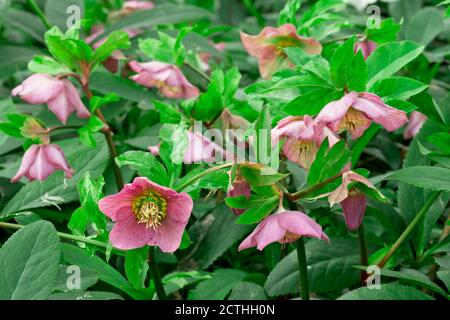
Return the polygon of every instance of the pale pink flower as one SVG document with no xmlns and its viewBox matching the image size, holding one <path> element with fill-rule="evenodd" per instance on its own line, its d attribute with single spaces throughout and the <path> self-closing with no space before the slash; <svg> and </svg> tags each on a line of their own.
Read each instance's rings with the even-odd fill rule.
<svg viewBox="0 0 450 320">
<path fill-rule="evenodd" d="M 411 139 L 415 137 L 422 127 L 424 122 L 427 120 L 427 117 L 421 113 L 417 111 L 413 111 L 410 115 L 409 118 L 409 122 L 403 134 L 404 138 L 407 139 Z"/>
<path fill-rule="evenodd" d="M 248 199 L 250 199 L 251 191 L 250 185 L 241 177 L 237 176 L 233 182 L 231 183 L 229 188 L 227 192 L 227 196 L 229 197 L 233 197 L 244 196 Z M 243 209 L 231 208 L 234 214 L 239 215 L 246 211 L 246 209 Z"/>
<path fill-rule="evenodd" d="M 122 6 L 122 10 L 121 10 L 123 14 L 128 14 L 136 11 L 153 9 L 155 6 L 154 2 L 149 1 L 143 1 L 129 0 L 124 2 Z"/>
<path fill-rule="evenodd" d="M 346 223 L 349 230 L 354 230 L 358 229 L 362 222 L 363 217 L 365 213 L 367 202 L 366 196 L 355 188 L 349 188 L 349 185 L 353 182 L 358 182 L 363 184 L 370 188 L 376 190 L 375 186 L 366 178 L 352 171 L 347 171 L 342 174 L 342 182 L 339 187 L 329 194 L 328 199 L 331 206 L 337 203 L 340 203 L 343 210 Z"/>
<path fill-rule="evenodd" d="M 63 170 L 65 174 L 66 178 L 71 178 L 75 171 L 71 168 L 66 159 L 63 150 L 58 145 L 52 144 L 44 144 L 38 145 L 34 144 L 28 148 L 24 155 L 19 169 L 15 176 L 10 180 L 13 182 L 17 182 L 23 176 L 27 177 L 30 181 L 37 180 L 42 181 L 48 178 L 54 171 Z"/>
<path fill-rule="evenodd" d="M 204 162 L 211 163 L 215 161 L 216 157 L 223 157 L 227 158 L 227 154 L 225 150 L 220 146 L 216 143 L 207 138 L 197 131 L 188 131 L 188 146 L 184 154 L 183 162 L 186 164 L 200 163 Z"/>
<path fill-rule="evenodd" d="M 40 74 L 39 73 L 31 76 L 24 80 L 22 84 L 13 89 L 12 93 L 13 97 L 18 95 L 25 101 L 31 104 L 42 104 L 47 103 L 48 107 L 62 123 L 66 123 L 69 116 L 74 112 L 81 118 L 89 118 L 90 114 L 88 110 L 84 105 L 75 86 L 67 79 L 58 79 L 46 74 Z"/>
<path fill-rule="evenodd" d="M 405 112 L 386 105 L 381 98 L 374 94 L 370 93 L 365 93 L 350 92 L 339 100 L 328 103 L 321 111 L 315 121 L 326 123 L 334 132 L 342 131 L 346 131 L 350 132 L 353 139 L 359 138 L 370 125 L 372 121 L 383 126 L 387 131 L 393 131 L 404 125 L 408 120 Z"/>
<path fill-rule="evenodd" d="M 287 158 L 308 170 L 315 158 L 317 152 L 320 146 L 325 139 L 328 138 L 330 146 L 332 146 L 339 141 L 339 137 L 322 123 L 317 123 L 309 116 L 299 117 L 301 116 L 288 116 L 280 121 L 276 127 L 272 131 L 272 144 L 276 144 L 280 138 L 286 138 L 282 149 Z"/>
<path fill-rule="evenodd" d="M 377 45 L 375 42 L 366 39 L 366 40 L 359 41 L 355 43 L 354 47 L 354 51 L 355 55 L 360 49 L 362 53 L 365 60 L 368 58 L 377 47 Z"/>
<path fill-rule="evenodd" d="M 307 53 L 312 55 L 321 53 L 322 49 L 322 45 L 314 39 L 301 37 L 297 34 L 296 27 L 291 24 L 285 24 L 277 28 L 271 27 L 266 27 L 256 36 L 249 35 L 241 32 L 241 40 L 247 52 L 258 59 L 260 73 L 263 78 L 269 79 L 274 72 L 280 69 L 293 67 L 292 63 L 287 58 L 287 56 L 282 49 L 289 47 L 300 47 Z"/>
<path fill-rule="evenodd" d="M 177 66 L 161 62 L 155 61 L 144 63 L 139 63 L 135 61 L 131 61 L 129 64 L 133 71 L 137 72 L 138 74 L 131 77 L 131 79 L 138 83 L 147 87 L 155 87 L 165 96 L 170 98 L 183 99 L 196 98 L 199 94 L 199 89 L 191 84 L 185 77 L 182 72 Z"/>
<path fill-rule="evenodd" d="M 271 215 L 265 218 L 245 240 L 239 245 L 239 251 L 245 249 L 256 246 L 258 250 L 261 250 L 272 242 L 289 243 L 298 240 L 301 236 L 312 237 L 324 240 L 329 241 L 328 237 L 322 230 L 321 226 L 305 214 L 298 211 L 283 211 Z"/>
<path fill-rule="evenodd" d="M 148 148 L 149 152 L 155 156 L 159 156 L 160 154 L 160 144 L 153 146 L 149 146 Z"/>
<path fill-rule="evenodd" d="M 132 183 L 126 184 L 120 192 L 114 195 L 108 196 L 100 200 L 98 204 L 101 211 L 115 223 L 110 234 L 110 240 L 113 246 L 119 249 L 128 250 L 142 247 L 146 245 L 157 246 L 164 252 L 174 252 L 179 248 L 184 230 L 187 224 L 193 208 L 193 201 L 187 193 L 179 193 L 169 188 L 157 184 L 144 177 L 136 177 Z"/>
</svg>

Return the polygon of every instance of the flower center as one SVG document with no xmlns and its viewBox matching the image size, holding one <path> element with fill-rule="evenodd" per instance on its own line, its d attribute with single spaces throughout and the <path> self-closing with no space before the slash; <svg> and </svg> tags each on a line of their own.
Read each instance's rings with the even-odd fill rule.
<svg viewBox="0 0 450 320">
<path fill-rule="evenodd" d="M 147 191 L 145 194 L 135 199 L 132 205 L 132 210 L 136 217 L 137 222 L 141 224 L 142 223 L 146 224 L 146 228 L 150 228 L 156 229 L 161 223 L 167 215 L 167 202 L 159 193 L 152 191 Z"/>
<path fill-rule="evenodd" d="M 339 125 L 339 130 L 342 131 L 348 131 L 351 133 L 353 133 L 357 131 L 361 128 L 366 127 L 370 124 L 370 120 L 360 111 L 350 107 L 342 120 Z"/>
<path fill-rule="evenodd" d="M 317 151 L 317 146 L 315 142 L 311 140 L 297 140 L 292 146 L 292 151 L 291 151 L 294 156 L 291 160 L 296 159 L 298 164 L 304 168 L 307 169 L 310 167 L 315 158 Z"/>
</svg>

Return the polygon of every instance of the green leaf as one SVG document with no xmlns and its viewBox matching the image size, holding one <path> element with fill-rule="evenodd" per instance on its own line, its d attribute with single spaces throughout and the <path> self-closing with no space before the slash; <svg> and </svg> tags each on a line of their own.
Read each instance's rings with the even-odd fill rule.
<svg viewBox="0 0 450 320">
<path fill-rule="evenodd" d="M 0 260 L 2 264 L 0 271 L 0 300 L 40 300 L 47 299 L 50 294 L 51 290 L 54 286 L 58 275 L 58 266 L 60 255 L 59 240 L 56 231 L 51 223 L 44 221 L 40 221 L 31 224 L 18 231 L 6 241 L 0 250 Z"/>
<path fill-rule="evenodd" d="M 312 292 L 321 292 L 338 291 L 358 283 L 359 272 L 352 267 L 359 263 L 359 252 L 357 242 L 352 239 L 338 238 L 330 239 L 330 244 L 324 241 L 316 239 L 309 240 L 306 244 L 306 251 L 307 257 L 310 288 Z M 300 283 L 299 278 L 297 252 L 294 250 L 276 265 L 268 277 L 264 287 L 269 296 L 279 296 L 298 292 Z"/>
<path fill-rule="evenodd" d="M 380 28 L 371 28 L 366 30 L 366 34 L 368 39 L 377 43 L 377 44 L 381 44 L 397 40 L 398 34 L 401 28 L 401 25 L 395 22 L 393 18 L 389 18 L 382 20 Z"/>
<path fill-rule="evenodd" d="M 50 24 L 58 26 L 62 30 L 66 30 L 68 22 L 75 22 L 75 20 L 68 19 L 74 14 L 74 11 L 68 9 L 75 5 L 77 9 L 80 10 L 80 19 L 83 19 L 84 13 L 84 0 L 47 0 L 45 7 L 45 16 Z"/>
<path fill-rule="evenodd" d="M 227 296 L 234 286 L 244 280 L 247 275 L 245 271 L 230 269 L 216 269 L 213 273 L 211 279 L 206 280 L 202 282 L 194 289 L 189 292 L 188 299 L 193 300 L 223 300 Z"/>
<path fill-rule="evenodd" d="M 405 41 L 401 42 L 390 42 L 382 45 L 375 50 L 367 59 L 368 71 L 368 77 L 369 81 L 366 87 L 371 88 L 375 82 L 390 77 L 421 54 L 424 48 L 423 46 L 411 41 Z"/>
<path fill-rule="evenodd" d="M 309 115 L 313 116 L 318 114 L 322 109 L 325 105 L 332 101 L 337 100 L 343 96 L 342 91 L 336 91 L 330 87 L 319 87 L 316 89 L 300 95 L 291 101 L 285 106 L 283 107 L 283 111 L 288 114 L 296 116 L 305 115 Z"/>
<path fill-rule="evenodd" d="M 169 178 L 165 169 L 163 165 L 159 162 L 155 156 L 148 152 L 138 151 L 129 151 L 119 155 L 116 159 L 116 163 L 120 166 L 125 165 L 138 172 L 140 176 L 143 176 L 148 178 L 152 181 L 161 185 L 168 186 L 169 182 Z"/>
<path fill-rule="evenodd" d="M 5 45 L 0 45 L 0 79 L 5 79 L 9 77 L 18 71 L 26 69 L 28 62 L 32 59 L 35 54 L 41 54 L 41 49 L 36 48 L 28 46 L 29 47 L 8 45 L 4 44 Z"/>
<path fill-rule="evenodd" d="M 405 35 L 406 39 L 414 41 L 421 44 L 425 46 L 429 45 L 445 28 L 444 19 L 441 11 L 436 8 L 431 7 L 427 7 L 422 9 L 415 13 L 407 25 Z"/>
<path fill-rule="evenodd" d="M 70 72 L 70 70 L 52 58 L 50 57 L 45 56 L 41 56 L 37 55 L 39 56 L 34 56 L 33 60 L 30 61 L 28 65 L 28 69 L 33 72 L 36 73 L 46 73 L 52 75 L 57 75 L 62 73 L 66 73 Z"/>
<path fill-rule="evenodd" d="M 432 297 L 413 287 L 401 285 L 396 283 L 392 283 L 388 284 L 382 284 L 380 289 L 370 289 L 366 287 L 359 288 L 346 293 L 337 299 L 340 300 L 434 300 Z"/>
<path fill-rule="evenodd" d="M 296 15 L 301 6 L 301 0 L 288 0 L 285 5 L 284 8 L 280 11 L 278 21 L 278 25 L 283 25 L 287 23 L 290 23 L 296 25 L 297 20 Z"/>
<path fill-rule="evenodd" d="M 154 60 L 176 65 L 179 63 L 182 64 L 185 58 L 186 52 L 185 48 L 181 44 L 177 39 L 170 36 L 162 32 L 158 32 L 160 40 L 152 38 L 144 39 L 139 39 L 139 48 L 145 55 Z"/>
<path fill-rule="evenodd" d="M 123 31 L 113 31 L 108 37 L 95 51 L 91 59 L 91 64 L 96 64 L 102 62 L 108 58 L 116 50 L 121 49 L 125 49 L 129 48 L 130 44 L 129 37 L 128 33 Z"/>
<path fill-rule="evenodd" d="M 111 266 L 97 256 L 90 256 L 82 249 L 72 245 L 66 244 L 62 244 L 63 255 L 66 262 L 72 265 L 77 265 L 81 268 L 97 274 L 99 279 L 104 282 L 126 293 L 136 299 L 150 298 L 143 293 L 133 288 L 121 274 Z"/>
<path fill-rule="evenodd" d="M 257 165 L 241 165 L 240 168 L 240 173 L 245 180 L 252 186 L 260 186 L 271 185 L 280 180 L 288 176 L 287 174 L 282 174 L 270 167 L 263 166 Z"/>
<path fill-rule="evenodd" d="M 378 81 L 371 87 L 370 92 L 374 93 L 383 99 L 386 100 L 392 99 L 405 100 L 427 89 L 427 85 L 419 81 L 410 78 L 402 77 L 393 77 Z"/>
<path fill-rule="evenodd" d="M 121 99 L 120 98 L 117 94 L 113 93 L 109 93 L 102 97 L 98 96 L 93 96 L 90 101 L 89 103 L 90 111 L 93 112 L 99 108 L 107 104 L 119 101 Z"/>
<path fill-rule="evenodd" d="M 386 177 L 387 180 L 395 180 L 399 181 L 418 187 L 431 190 L 438 191 L 450 191 L 450 181 L 448 178 L 450 174 L 450 169 L 446 168 L 435 167 L 425 166 L 413 166 L 398 170 Z"/>
<path fill-rule="evenodd" d="M 236 223 L 241 224 L 254 224 L 259 222 L 272 212 L 277 206 L 279 201 L 279 196 L 275 196 L 268 199 L 264 199 L 256 201 L 254 200 L 250 202 L 249 208 L 245 212 L 240 215 L 236 221 Z"/>
<path fill-rule="evenodd" d="M 250 232 L 253 227 L 246 225 L 241 225 L 235 224 L 236 217 L 229 208 L 222 204 L 216 207 L 213 212 L 209 214 L 192 226 L 189 230 L 194 243 L 190 249 L 191 255 L 180 263 L 180 267 L 186 266 L 203 270 L 207 268 L 228 249 Z M 197 233 L 197 237 L 193 236 Z M 222 230 L 228 230 L 225 232 Z"/>
<path fill-rule="evenodd" d="M 192 285 L 201 281 L 211 279 L 211 277 L 208 273 L 204 272 L 195 271 L 181 272 L 178 271 L 165 275 L 162 280 L 166 294 L 170 294 L 180 290 L 187 286 Z"/>
<path fill-rule="evenodd" d="M 140 289 L 145 287 L 145 282 L 147 274 L 149 267 L 147 261 L 149 246 L 127 251 L 125 257 L 125 272 L 129 281 L 134 288 Z"/>
<path fill-rule="evenodd" d="M 256 162 L 267 165 L 271 158 L 272 145 L 271 138 L 271 118 L 270 113 L 268 107 L 264 107 L 259 116 L 256 120 L 254 126 L 254 150 L 256 157 Z M 247 171 L 246 167 L 242 167 L 246 173 Z M 251 175 L 258 175 L 256 172 Z"/>
<path fill-rule="evenodd" d="M 6 13 L 5 20 L 5 26 L 15 30 L 19 30 L 29 36 L 33 39 L 40 42 L 40 43 L 44 43 L 44 39 L 43 35 L 45 34 L 46 28 L 40 19 L 35 15 L 29 12 L 23 11 L 10 7 Z"/>
<path fill-rule="evenodd" d="M 351 152 L 346 148 L 344 139 L 337 143 L 330 149 L 329 149 L 328 139 L 322 143 L 322 144 L 317 153 L 314 161 L 311 167 L 307 179 L 309 186 L 322 182 L 338 174 L 351 159 Z"/>
<path fill-rule="evenodd" d="M 251 282 L 243 281 L 234 286 L 228 299 L 229 300 L 267 300 L 267 297 L 263 288 L 259 285 Z"/>
<path fill-rule="evenodd" d="M 104 137 L 98 134 L 97 141 L 101 139 L 102 143 L 98 143 L 99 147 L 93 149 L 86 147 L 80 146 L 76 139 L 65 140 L 60 143 L 70 164 L 75 170 L 74 176 L 64 184 L 63 171 L 56 172 L 43 182 L 35 181 L 27 184 L 19 190 L 11 200 L 7 203 L 0 216 L 10 213 L 24 210 L 32 208 L 36 208 L 67 203 L 78 199 L 78 193 L 76 189 L 77 184 L 85 172 L 89 171 L 92 177 L 95 178 L 101 174 L 105 168 L 109 154 L 107 146 L 103 141 Z"/>
<path fill-rule="evenodd" d="M 155 107 L 155 109 L 159 111 L 160 115 L 160 123 L 164 123 L 179 124 L 183 117 L 183 114 L 174 107 L 171 105 L 160 101 L 154 100 L 152 101 Z"/>
<path fill-rule="evenodd" d="M 447 126 L 446 120 L 440 107 L 429 93 L 423 92 L 415 96 L 410 99 L 411 102 L 418 107 L 418 111 L 419 111 L 425 115 L 436 124 L 442 126 Z"/>
<path fill-rule="evenodd" d="M 79 292 L 70 292 L 58 293 L 54 293 L 49 296 L 49 300 L 75 300 L 79 301 L 88 300 L 124 300 L 121 296 L 115 293 L 110 292 L 98 291 L 83 291 Z"/>
</svg>

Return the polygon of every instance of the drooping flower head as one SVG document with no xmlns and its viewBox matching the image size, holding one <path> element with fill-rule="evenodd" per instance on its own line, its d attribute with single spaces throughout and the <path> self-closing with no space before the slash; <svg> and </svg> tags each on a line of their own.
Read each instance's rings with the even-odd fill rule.
<svg viewBox="0 0 450 320">
<path fill-rule="evenodd" d="M 198 88 L 192 85 L 185 77 L 182 72 L 177 66 L 161 62 L 155 61 L 147 63 L 139 63 L 135 61 L 131 61 L 129 65 L 137 74 L 131 77 L 131 79 L 138 83 L 147 87 L 155 87 L 159 90 L 161 94 L 169 98 L 184 99 L 194 98 L 198 96 L 199 92 Z"/>
<path fill-rule="evenodd" d="M 210 163 L 214 162 L 216 160 L 223 160 L 221 159 L 217 159 L 217 157 L 227 158 L 228 156 L 225 150 L 220 146 L 216 143 L 212 141 L 197 131 L 188 131 L 188 146 L 184 154 L 183 162 L 186 164 L 201 163 L 203 162 Z"/>
<path fill-rule="evenodd" d="M 404 138 L 407 139 L 411 139 L 415 137 L 422 127 L 424 122 L 427 120 L 427 117 L 421 113 L 417 111 L 413 111 L 410 115 L 409 118 L 409 122 L 403 134 Z"/>
<path fill-rule="evenodd" d="M 10 180 L 13 182 L 17 182 L 23 176 L 27 177 L 30 181 L 37 180 L 42 181 L 46 179 L 54 172 L 58 170 L 63 170 L 65 174 L 66 178 L 71 178 L 75 171 L 71 168 L 66 159 L 63 150 L 58 145 L 52 144 L 39 144 L 41 145 L 34 144 L 28 148 L 24 155 L 19 169 L 15 176 Z"/>
<path fill-rule="evenodd" d="M 248 53 L 258 59 L 260 73 L 263 78 L 269 79 L 274 72 L 283 68 L 291 67 L 292 63 L 287 58 L 287 56 L 282 49 L 289 47 L 300 47 L 307 53 L 312 55 L 321 53 L 322 47 L 320 43 L 314 39 L 301 37 L 297 34 L 296 27 L 291 24 L 285 24 L 277 28 L 271 27 L 266 27 L 261 31 L 259 35 L 253 36 L 241 32 L 241 39 L 244 47 Z"/>
<path fill-rule="evenodd" d="M 377 44 L 374 42 L 370 40 L 364 39 L 366 40 L 356 42 L 354 46 L 354 51 L 355 55 L 360 49 L 362 53 L 365 60 L 368 58 L 377 47 Z"/>
<path fill-rule="evenodd" d="M 298 240 L 301 236 L 318 238 L 324 240 L 329 241 L 328 237 L 322 230 L 321 226 L 302 212 L 296 211 L 281 211 L 267 217 L 262 221 L 258 225 L 255 229 L 239 246 L 239 251 L 252 247 L 257 247 L 258 250 L 261 250 L 272 242 L 289 243 Z"/>
<path fill-rule="evenodd" d="M 330 102 L 324 107 L 316 118 L 316 121 L 326 123 L 334 132 L 342 131 L 346 131 L 350 132 L 353 139 L 359 138 L 370 125 L 372 121 L 383 126 L 387 131 L 393 131 L 404 125 L 408 120 L 405 112 L 386 105 L 381 98 L 374 94 L 370 93 L 364 93 L 350 92 L 339 100 Z"/>
<path fill-rule="evenodd" d="M 272 144 L 276 144 L 280 138 L 286 138 L 286 139 L 283 145 L 283 152 L 288 159 L 298 164 L 305 169 L 309 169 L 313 161 L 320 146 L 325 139 L 328 138 L 330 146 L 332 146 L 340 140 L 335 134 L 322 123 L 316 123 L 311 117 L 307 116 L 302 117 L 296 116 L 288 116 L 280 121 L 276 127 L 272 131 Z"/>
<path fill-rule="evenodd" d="M 157 246 L 164 252 L 174 252 L 179 248 L 184 230 L 188 222 L 193 206 L 192 198 L 186 193 L 179 193 L 169 188 L 161 186 L 144 177 L 136 177 L 132 183 L 126 184 L 122 190 L 117 194 L 105 197 L 99 201 L 99 207 L 102 212 L 115 222 L 114 226 L 110 234 L 110 240 L 113 246 L 120 249 L 126 250 L 138 248 L 147 245 Z"/>
<path fill-rule="evenodd" d="M 328 199 L 331 206 L 337 203 L 340 203 L 343 210 L 346 224 L 349 230 L 354 230 L 358 229 L 362 222 L 367 205 L 367 201 L 366 196 L 355 188 L 349 188 L 349 185 L 353 182 L 358 182 L 363 184 L 370 188 L 376 190 L 375 186 L 366 178 L 352 171 L 347 171 L 342 174 L 342 183 L 339 187 L 329 194 Z"/>
<path fill-rule="evenodd" d="M 237 175 L 233 182 L 230 182 L 230 185 L 226 195 L 229 197 L 233 197 L 244 196 L 248 199 L 250 199 L 251 193 L 251 188 L 250 186 L 241 176 Z M 242 209 L 232 208 L 233 213 L 237 215 L 243 214 L 246 210 L 247 209 Z"/>
<path fill-rule="evenodd" d="M 62 123 L 66 123 L 69 116 L 74 112 L 81 118 L 89 118 L 90 114 L 88 110 L 84 105 L 75 86 L 67 79 L 61 79 L 55 78 L 47 74 L 42 74 L 38 73 L 31 76 L 24 80 L 22 84 L 13 89 L 12 94 L 14 96 L 19 96 L 25 101 L 31 104 L 42 104 L 47 103 L 48 107 Z"/>
</svg>

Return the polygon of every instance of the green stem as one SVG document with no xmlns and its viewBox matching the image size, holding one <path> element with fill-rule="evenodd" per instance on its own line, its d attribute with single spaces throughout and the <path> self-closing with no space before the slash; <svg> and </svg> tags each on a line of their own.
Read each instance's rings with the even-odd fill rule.
<svg viewBox="0 0 450 320">
<path fill-rule="evenodd" d="M 153 280 L 158 298 L 160 300 L 167 300 L 167 296 L 165 292 L 159 272 L 157 267 L 157 263 L 155 257 L 155 247 L 151 246 L 149 248 L 149 263 L 151 276 Z"/>
<path fill-rule="evenodd" d="M 368 252 L 367 243 L 365 235 L 363 224 L 362 223 L 358 229 L 358 234 L 360 250 L 360 262 L 362 266 L 368 266 L 369 263 L 368 258 Z M 364 285 L 367 278 L 367 274 L 366 272 L 362 270 L 361 273 L 361 283 Z"/>
<path fill-rule="evenodd" d="M 191 64 L 187 62 L 185 62 L 184 65 L 186 67 L 198 75 L 202 78 L 207 82 L 211 82 L 211 78 L 209 76 L 199 69 Z"/>
<path fill-rule="evenodd" d="M 44 13 L 37 4 L 34 0 L 27 0 L 27 3 L 38 16 L 43 23 L 47 29 L 51 29 L 52 25 L 50 24 L 46 18 Z"/>
<path fill-rule="evenodd" d="M 310 193 L 314 192 L 321 189 L 322 188 L 328 184 L 341 177 L 341 174 L 338 174 L 322 182 L 315 185 L 296 192 L 292 194 L 287 194 L 288 199 L 291 201 L 296 201 L 302 198 L 303 198 Z"/>
<path fill-rule="evenodd" d="M 298 263 L 300 279 L 300 296 L 302 300 L 308 300 L 310 299 L 309 288 L 309 284 L 307 266 L 306 254 L 304 241 L 304 237 L 300 237 L 297 241 L 297 249 Z"/>
<path fill-rule="evenodd" d="M 89 239 L 85 237 L 78 236 L 60 232 L 58 232 L 58 236 L 61 238 L 85 243 L 94 245 L 99 247 L 106 248 L 108 247 L 107 243 L 91 239 Z M 22 225 L 4 222 L 0 222 L 0 228 L 12 229 L 17 230 L 21 229 L 25 227 L 25 225 Z"/>
<path fill-rule="evenodd" d="M 379 268 L 383 268 L 392 256 L 401 245 L 408 237 L 416 226 L 428 211 L 433 204 L 441 194 L 443 191 L 437 191 L 431 195 L 415 217 L 410 223 L 394 244 L 389 251 L 378 264 Z"/>
<path fill-rule="evenodd" d="M 231 163 L 227 163 L 214 167 L 212 167 L 208 169 L 189 179 L 183 183 L 179 186 L 175 188 L 175 191 L 179 192 L 186 188 L 187 187 L 192 184 L 199 179 L 207 175 L 212 172 L 228 167 L 230 167 L 235 163 L 229 162 Z"/>
</svg>

